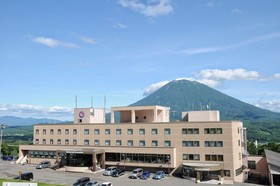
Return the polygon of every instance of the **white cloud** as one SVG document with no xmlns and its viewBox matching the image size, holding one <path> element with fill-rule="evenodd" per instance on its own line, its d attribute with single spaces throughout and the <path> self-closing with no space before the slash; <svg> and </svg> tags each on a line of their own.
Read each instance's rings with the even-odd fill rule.
<svg viewBox="0 0 280 186">
<path fill-rule="evenodd" d="M 280 112 L 280 100 L 261 100 L 257 101 L 252 103 L 252 104 L 258 107 L 269 110 L 276 112 Z"/>
<path fill-rule="evenodd" d="M 147 0 L 145 4 L 136 0 L 119 0 L 119 4 L 123 7 L 132 9 L 133 10 L 141 13 L 149 17 L 155 17 L 169 14 L 170 13 L 173 11 L 173 7 L 171 3 L 172 0 Z"/>
<path fill-rule="evenodd" d="M 43 118 L 47 117 L 48 118 L 64 118 L 72 118 L 73 113 L 73 109 L 71 108 L 57 106 L 46 108 L 47 107 L 42 107 L 26 104 L 0 104 L 0 116 L 5 116 L 5 115 L 21 117 L 27 118 L 25 117 Z"/>
<path fill-rule="evenodd" d="M 91 44 L 95 44 L 96 42 L 93 38 L 82 36 L 80 36 L 80 39 L 86 43 Z"/>
<path fill-rule="evenodd" d="M 280 73 L 276 73 L 275 75 L 274 73 L 274 78 L 280 80 Z"/>
<path fill-rule="evenodd" d="M 114 28 L 122 29 L 126 29 L 128 26 L 120 23 L 116 23 L 114 26 Z"/>
<path fill-rule="evenodd" d="M 241 10 L 237 8 L 231 10 L 232 13 L 241 14 L 243 13 L 242 10 Z"/>
<path fill-rule="evenodd" d="M 222 48 L 218 47 L 210 47 L 206 48 L 193 48 L 180 51 L 180 53 L 187 55 L 192 55 L 196 54 L 209 53 L 216 52 L 222 50 Z"/>
<path fill-rule="evenodd" d="M 64 42 L 50 38 L 42 37 L 37 37 L 32 39 L 33 42 L 37 43 L 50 47 L 54 48 L 57 47 L 65 47 L 72 48 L 79 47 L 76 44 L 68 42 Z"/>
<path fill-rule="evenodd" d="M 196 81 L 211 87 L 218 87 L 221 83 L 225 81 L 236 80 L 262 80 L 262 78 L 258 72 L 256 71 L 248 71 L 244 69 L 230 69 L 226 70 L 212 69 L 204 69 L 206 70 L 201 70 L 200 72 L 195 74 L 194 77 L 178 78 L 174 80 L 183 80 Z M 146 96 L 152 93 L 157 90 L 171 81 L 172 80 L 166 80 L 168 81 L 163 81 L 156 83 L 153 84 L 145 88 L 144 91 L 143 95 Z"/>
<path fill-rule="evenodd" d="M 191 48 L 178 51 L 178 53 L 180 53 L 186 55 L 193 55 L 200 54 L 217 52 L 222 51 L 229 50 L 237 48 L 244 46 L 267 41 L 278 39 L 280 38 L 280 32 L 275 32 L 277 33 L 272 33 L 264 35 L 259 36 L 257 37 L 251 38 L 247 40 L 232 44 L 223 46 L 218 46 L 195 48 Z"/>
<path fill-rule="evenodd" d="M 170 82 L 171 81 L 160 81 L 162 82 L 155 83 L 149 86 L 144 89 L 144 93 L 143 94 L 144 96 L 149 95 L 157 90 L 163 86 Z"/>
<path fill-rule="evenodd" d="M 219 81 L 230 80 L 252 80 L 259 79 L 260 77 L 259 73 L 256 71 L 248 71 L 244 69 L 230 69 L 226 70 L 212 69 L 205 69 L 207 70 L 202 70 L 198 75 L 198 77 L 200 77 L 203 79 L 210 79 Z"/>
</svg>

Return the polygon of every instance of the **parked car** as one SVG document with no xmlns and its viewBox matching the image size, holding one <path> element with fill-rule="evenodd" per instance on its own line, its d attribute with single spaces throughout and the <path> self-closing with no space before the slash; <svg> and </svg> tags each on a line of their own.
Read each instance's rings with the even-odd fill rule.
<svg viewBox="0 0 280 186">
<path fill-rule="evenodd" d="M 165 177 L 165 175 L 164 171 L 160 170 L 161 171 L 158 171 L 154 174 L 153 179 L 158 179 L 159 180 Z"/>
<path fill-rule="evenodd" d="M 87 182 L 88 183 L 84 186 L 99 186 L 99 183 L 96 181 L 91 181 Z"/>
<path fill-rule="evenodd" d="M 139 177 L 140 177 L 141 173 L 142 175 L 143 169 L 141 168 L 137 168 L 136 170 L 135 168 L 129 176 L 129 178 L 136 179 Z"/>
<path fill-rule="evenodd" d="M 114 177 L 118 177 L 122 175 L 124 175 L 125 171 L 125 169 L 123 168 L 119 168 L 115 169 L 112 173 L 113 178 Z"/>
<path fill-rule="evenodd" d="M 41 161 L 43 162 L 39 162 L 41 163 L 37 165 L 36 168 L 37 169 L 42 169 L 47 168 L 51 166 L 51 162 L 49 161 Z"/>
<path fill-rule="evenodd" d="M 2 156 L 2 160 L 7 161 L 12 161 L 13 159 L 13 157 L 11 156 Z"/>
<path fill-rule="evenodd" d="M 112 186 L 114 185 L 110 182 L 105 182 L 100 185 L 101 186 Z"/>
<path fill-rule="evenodd" d="M 140 178 L 145 180 L 149 178 L 150 178 L 150 172 L 148 171 L 144 171 L 140 177 Z"/>
<path fill-rule="evenodd" d="M 33 173 L 31 172 L 27 172 L 20 174 L 20 175 L 15 177 L 14 179 L 17 180 L 23 180 L 32 181 L 33 179 Z"/>
<path fill-rule="evenodd" d="M 105 172 L 102 174 L 105 176 L 110 176 L 111 175 L 113 171 L 117 169 L 117 167 L 113 166 L 106 168 Z"/>
<path fill-rule="evenodd" d="M 90 178 L 88 177 L 83 177 L 77 180 L 77 181 L 73 183 L 73 186 L 85 186 L 90 180 Z"/>
</svg>

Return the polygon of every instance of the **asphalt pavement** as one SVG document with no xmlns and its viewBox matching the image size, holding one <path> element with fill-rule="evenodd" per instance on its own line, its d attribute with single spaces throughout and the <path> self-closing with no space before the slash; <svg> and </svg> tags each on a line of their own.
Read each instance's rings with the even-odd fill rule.
<svg viewBox="0 0 280 186">
<path fill-rule="evenodd" d="M 76 180 L 82 177 L 88 177 L 92 180 L 96 180 L 100 183 L 107 182 L 112 182 L 113 186 L 155 186 L 153 185 L 160 186 L 196 186 L 200 185 L 205 186 L 213 186 L 213 184 L 207 184 L 203 183 L 197 184 L 192 181 L 181 178 L 171 176 L 167 176 L 161 180 L 154 180 L 151 178 L 147 180 L 135 179 L 129 179 L 128 177 L 131 172 L 130 171 L 126 172 L 123 176 L 119 177 L 103 176 L 103 171 L 96 173 L 78 173 L 66 172 L 58 170 L 48 169 L 50 168 L 42 169 L 36 169 L 36 164 L 19 165 L 9 161 L 4 161 L 0 160 L 0 178 L 12 179 L 20 173 L 18 172 L 33 172 L 34 176 L 33 182 L 40 182 L 56 184 L 60 184 L 69 186 L 73 184 Z M 254 184 L 241 183 L 243 184 L 233 184 L 240 186 L 242 185 L 251 186 Z"/>
</svg>

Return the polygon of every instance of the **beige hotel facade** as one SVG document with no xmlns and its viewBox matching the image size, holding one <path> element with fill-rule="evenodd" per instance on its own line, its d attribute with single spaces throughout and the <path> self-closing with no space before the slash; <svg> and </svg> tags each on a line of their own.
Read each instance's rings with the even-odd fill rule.
<svg viewBox="0 0 280 186">
<path fill-rule="evenodd" d="M 179 173 L 185 178 L 194 180 L 197 182 L 207 178 L 214 178 L 219 180 L 223 183 L 234 182 L 244 182 L 247 178 L 246 172 L 247 162 L 246 137 L 246 131 L 241 121 L 234 120 L 230 121 L 220 121 L 219 111 L 210 111 L 212 110 L 183 112 L 181 121 L 170 122 L 169 118 L 170 114 L 170 107 L 154 106 L 145 106 L 111 107 L 111 123 L 105 123 L 105 113 L 103 109 L 87 108 L 78 108 L 74 109 L 74 123 L 68 124 L 40 124 L 34 125 L 34 134 L 33 145 L 20 145 L 19 161 L 25 160 L 29 163 L 38 163 L 43 160 L 49 160 L 59 168 L 61 167 L 67 171 L 76 171 L 80 172 L 88 170 L 95 171 L 110 166 L 121 166 L 129 170 L 139 167 L 149 171 L 163 170 L 167 173 L 174 174 Z M 115 122 L 115 118 L 119 118 L 119 122 Z"/>
</svg>

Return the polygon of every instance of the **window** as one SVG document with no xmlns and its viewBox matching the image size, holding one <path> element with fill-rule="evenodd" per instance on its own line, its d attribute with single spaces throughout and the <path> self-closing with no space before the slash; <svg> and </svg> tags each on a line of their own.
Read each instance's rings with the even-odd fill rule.
<svg viewBox="0 0 280 186">
<path fill-rule="evenodd" d="M 171 141 L 165 141 L 164 144 L 165 147 L 170 147 L 171 145 Z"/>
<path fill-rule="evenodd" d="M 222 128 L 205 128 L 204 131 L 205 134 L 222 134 L 223 133 Z"/>
<path fill-rule="evenodd" d="M 46 134 L 46 129 L 43 129 L 43 134 Z"/>
<path fill-rule="evenodd" d="M 122 145 L 122 141 L 120 140 L 116 140 L 116 146 L 121 146 Z"/>
<path fill-rule="evenodd" d="M 128 135 L 132 135 L 133 133 L 133 129 L 128 129 L 127 132 Z"/>
<path fill-rule="evenodd" d="M 84 140 L 84 145 L 89 145 L 89 140 Z"/>
<path fill-rule="evenodd" d="M 57 141 L 57 145 L 58 143 L 60 146 L 61 142 L 61 139 L 58 139 Z"/>
<path fill-rule="evenodd" d="M 207 155 L 206 153 L 205 158 L 205 160 L 208 161 L 223 161 L 223 155 L 214 155 L 216 154 L 212 155 Z"/>
<path fill-rule="evenodd" d="M 84 129 L 84 134 L 87 135 L 88 135 L 90 131 L 88 130 L 90 129 Z"/>
<path fill-rule="evenodd" d="M 95 129 L 94 132 L 95 135 L 99 135 L 100 134 L 100 130 L 99 129 Z"/>
<path fill-rule="evenodd" d="M 35 142 L 37 144 L 39 144 L 39 139 L 36 139 Z"/>
<path fill-rule="evenodd" d="M 100 145 L 100 141 L 98 140 L 94 140 L 94 144 L 95 146 L 99 146 Z"/>
<path fill-rule="evenodd" d="M 105 135 L 110 135 L 110 129 L 105 129 Z"/>
<path fill-rule="evenodd" d="M 57 134 L 61 134 L 61 129 L 58 129 Z"/>
<path fill-rule="evenodd" d="M 159 146 L 158 145 L 158 141 L 154 140 L 152 142 L 152 146 L 155 147 Z"/>
<path fill-rule="evenodd" d="M 145 146 L 145 141 L 144 140 L 140 140 L 139 142 L 139 146 Z"/>
<path fill-rule="evenodd" d="M 205 141 L 205 147 L 223 147 L 223 141 Z"/>
<path fill-rule="evenodd" d="M 182 134 L 199 134 L 199 129 L 197 128 L 183 128 L 182 130 Z"/>
<path fill-rule="evenodd" d="M 199 141 L 182 141 L 182 146 L 185 147 L 199 147 L 200 145 Z"/>
<path fill-rule="evenodd" d="M 133 140 L 128 140 L 127 145 L 129 146 L 133 146 Z"/>
<path fill-rule="evenodd" d="M 69 133 L 69 129 L 65 129 L 65 134 L 68 135 Z"/>
<path fill-rule="evenodd" d="M 145 129 L 139 129 L 139 134 L 141 135 L 145 135 Z"/>
<path fill-rule="evenodd" d="M 152 129 L 151 131 L 152 135 L 157 135 L 158 134 L 158 130 L 156 129 Z"/>
<path fill-rule="evenodd" d="M 200 129 L 197 128 L 193 129 L 193 134 L 199 134 L 199 130 Z"/>
<path fill-rule="evenodd" d="M 75 139 L 73 139 L 73 145 L 77 145 L 77 140 Z"/>
<path fill-rule="evenodd" d="M 105 146 L 110 146 L 110 140 L 105 140 Z"/>
<path fill-rule="evenodd" d="M 145 119 L 143 120 L 146 120 L 146 116 L 142 117 Z"/>
<path fill-rule="evenodd" d="M 165 128 L 164 131 L 165 136 L 166 135 L 170 135 L 171 134 L 171 130 L 169 128 Z"/>
<path fill-rule="evenodd" d="M 65 144 L 68 145 L 69 145 L 69 140 L 67 139 L 65 139 Z"/>
<path fill-rule="evenodd" d="M 116 129 L 116 133 L 117 135 L 121 135 L 122 134 L 121 129 Z"/>
<path fill-rule="evenodd" d="M 183 154 L 183 160 L 192 160 L 199 161 L 200 159 L 200 155 L 198 154 Z"/>
<path fill-rule="evenodd" d="M 240 140 L 238 140 L 238 146 L 242 145 L 241 144 Z"/>
<path fill-rule="evenodd" d="M 248 161 L 248 168 L 251 169 L 256 169 L 256 161 Z"/>
<path fill-rule="evenodd" d="M 36 134 L 39 134 L 39 129 L 36 129 Z"/>
<path fill-rule="evenodd" d="M 73 134 L 76 135 L 77 133 L 77 129 L 73 129 Z"/>
<path fill-rule="evenodd" d="M 50 139 L 50 144 L 53 144 L 53 139 Z"/>
<path fill-rule="evenodd" d="M 50 134 L 54 134 L 54 130 L 52 129 L 50 129 Z"/>
<path fill-rule="evenodd" d="M 43 139 L 43 144 L 46 144 L 46 139 Z"/>
</svg>

